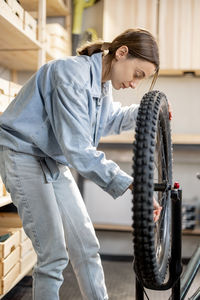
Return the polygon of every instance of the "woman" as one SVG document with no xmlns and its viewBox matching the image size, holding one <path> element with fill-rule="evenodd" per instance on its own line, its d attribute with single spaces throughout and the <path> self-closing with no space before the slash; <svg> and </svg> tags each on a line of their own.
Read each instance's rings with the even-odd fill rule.
<svg viewBox="0 0 200 300">
<path fill-rule="evenodd" d="M 76 184 L 70 172 L 69 167 L 76 169 L 82 176 L 92 180 L 113 197 L 116 198 L 132 187 L 133 178 L 124 172 L 112 161 L 106 159 L 104 153 L 96 149 L 101 136 L 119 133 L 124 130 L 128 130 L 134 128 L 137 115 L 138 105 L 133 104 L 129 107 L 122 107 L 117 103 L 112 103 L 111 89 L 112 85 L 115 89 L 136 88 L 142 79 L 154 75 L 152 85 L 155 81 L 159 70 L 159 58 L 157 45 L 151 34 L 144 30 L 134 30 L 130 29 L 121 34 L 110 43 L 100 42 L 85 46 L 77 51 L 79 56 L 53 61 L 40 68 L 23 87 L 17 96 L 0 118 L 0 173 L 22 220 L 24 229 L 31 240 L 38 257 L 33 276 L 33 300 L 54 300 L 59 299 L 59 289 L 63 281 L 62 271 L 67 265 L 70 259 L 78 281 L 83 298 L 93 300 L 108 299 L 101 262 L 98 252 L 99 246 L 93 227 Z M 160 209 L 159 205 L 155 202 L 155 216 L 159 217 Z"/>
</svg>

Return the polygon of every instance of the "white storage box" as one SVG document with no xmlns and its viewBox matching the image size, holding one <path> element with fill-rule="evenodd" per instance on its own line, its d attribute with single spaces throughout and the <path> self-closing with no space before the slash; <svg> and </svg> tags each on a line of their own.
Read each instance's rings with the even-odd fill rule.
<svg viewBox="0 0 200 300">
<path fill-rule="evenodd" d="M 0 0 L 1 10 L 2 15 L 4 15 L 10 22 L 11 23 L 18 27 L 18 28 L 23 29 L 23 16 L 21 19 L 21 12 L 20 14 L 19 10 L 20 9 L 16 10 L 16 5 L 14 10 L 14 6 L 13 1 L 15 0 L 6 0 L 6 3 L 5 0 Z"/>
<path fill-rule="evenodd" d="M 11 101 L 16 97 L 22 86 L 16 83 L 12 82 L 11 81 L 9 85 L 9 89 L 10 101 Z"/>
<path fill-rule="evenodd" d="M 0 78 L 0 94 L 9 95 L 9 81 L 6 80 L 2 78 Z"/>
<path fill-rule="evenodd" d="M 0 294 L 5 294 L 11 287 L 18 276 L 20 271 L 20 264 L 18 261 L 18 263 L 14 265 L 14 266 L 8 273 L 5 277 L 0 278 Z"/>
<path fill-rule="evenodd" d="M 59 24 L 55 23 L 53 24 L 47 24 L 46 27 L 46 47 L 47 49 L 54 58 L 56 59 L 60 58 L 65 57 L 68 55 L 70 55 L 70 51 L 68 35 L 67 31 Z"/>
<path fill-rule="evenodd" d="M 37 21 L 26 11 L 24 11 L 24 29 L 29 36 L 30 37 L 33 39 L 36 39 L 37 37 Z"/>
<path fill-rule="evenodd" d="M 7 95 L 1 94 L 0 92 L 0 112 L 4 112 L 7 107 L 10 103 L 10 97 Z"/>
</svg>

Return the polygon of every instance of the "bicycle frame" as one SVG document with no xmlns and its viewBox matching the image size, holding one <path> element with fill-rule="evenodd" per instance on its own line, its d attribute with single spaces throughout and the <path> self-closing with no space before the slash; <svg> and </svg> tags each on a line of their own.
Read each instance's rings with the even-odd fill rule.
<svg viewBox="0 0 200 300">
<path fill-rule="evenodd" d="M 181 251 L 182 247 L 182 209 L 181 211 L 182 203 L 182 189 L 171 189 L 172 209 L 172 238 L 171 259 L 169 263 L 169 277 L 168 282 L 162 285 L 154 290 L 163 290 L 172 289 L 172 294 L 170 298 L 172 300 L 183 300 L 185 297 L 194 279 L 197 272 L 200 267 L 200 244 L 194 253 L 191 258 L 185 270 L 182 275 Z M 144 288 L 139 280 L 136 277 L 136 300 L 144 300 Z M 200 299 L 200 287 L 193 295 L 189 300 L 196 300 Z"/>
</svg>

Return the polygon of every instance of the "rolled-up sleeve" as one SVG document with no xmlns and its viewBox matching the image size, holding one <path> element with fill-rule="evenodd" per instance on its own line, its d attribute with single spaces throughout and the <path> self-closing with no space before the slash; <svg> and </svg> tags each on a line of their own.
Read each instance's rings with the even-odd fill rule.
<svg viewBox="0 0 200 300">
<path fill-rule="evenodd" d="M 107 160 L 104 153 L 96 149 L 92 144 L 92 140 L 89 116 L 88 111 L 88 97 L 86 89 L 78 89 L 73 86 L 66 84 L 61 84 L 54 88 L 52 93 L 51 106 L 52 113 L 51 124 L 60 146 L 69 164 L 74 168 L 84 177 L 93 181 L 114 198 L 116 198 L 124 193 L 132 182 L 133 178 L 121 170 L 117 164 L 110 160 Z"/>
</svg>

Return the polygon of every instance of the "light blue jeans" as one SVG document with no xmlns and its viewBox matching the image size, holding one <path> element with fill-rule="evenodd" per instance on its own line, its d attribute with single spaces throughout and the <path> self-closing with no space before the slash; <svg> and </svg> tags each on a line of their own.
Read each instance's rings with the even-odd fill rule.
<svg viewBox="0 0 200 300">
<path fill-rule="evenodd" d="M 63 277 L 62 272 L 70 260 L 76 275 L 83 299 L 94 300 L 99 300 L 108 299 L 101 262 L 98 252 L 99 250 L 99 244 L 93 226 L 89 217 L 81 195 L 68 167 L 56 164 L 59 176 L 51 182 L 48 182 L 48 178 L 52 178 L 51 170 L 41 158 L 27 154 L 16 152 L 5 147 L 0 146 L 0 173 L 7 189 L 11 194 L 12 199 L 17 208 L 22 221 L 25 232 L 31 239 L 38 258 L 33 275 L 33 300 L 59 300 L 59 289 L 63 281 Z"/>
</svg>

